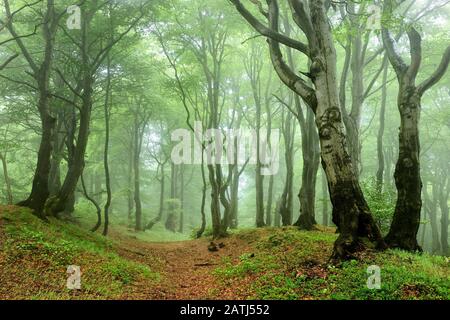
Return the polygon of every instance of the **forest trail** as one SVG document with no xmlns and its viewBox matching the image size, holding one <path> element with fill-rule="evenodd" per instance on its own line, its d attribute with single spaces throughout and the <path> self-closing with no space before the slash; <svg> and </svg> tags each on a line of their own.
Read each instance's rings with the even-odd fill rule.
<svg viewBox="0 0 450 320">
<path fill-rule="evenodd" d="M 450 278 L 449 259 L 437 256 L 419 255 L 397 251 L 375 252 L 367 251 L 357 259 L 348 262 L 338 268 L 327 263 L 336 237 L 335 229 L 323 227 L 315 231 L 300 231 L 295 227 L 244 229 L 233 232 L 227 237 L 216 242 L 219 248 L 213 252 L 209 251 L 210 238 L 172 242 L 149 242 L 138 239 L 142 234 L 123 232 L 123 228 L 111 228 L 108 237 L 92 232 L 84 225 L 62 221 L 50 217 L 50 223 L 44 223 L 26 209 L 0 205 L 0 299 L 109 299 L 157 300 L 178 299 L 194 300 L 215 299 L 231 300 L 254 299 L 414 299 L 450 299 Z M 368 290 L 367 285 L 367 268 L 371 265 L 377 265 L 388 273 L 389 284 L 382 290 Z M 81 271 L 81 288 L 77 290 L 67 288 L 67 268 L 71 265 L 79 266 Z"/>
<path fill-rule="evenodd" d="M 119 242 L 118 253 L 127 259 L 146 264 L 153 270 L 158 272 L 162 275 L 160 283 L 155 287 L 150 288 L 144 283 L 135 283 L 131 293 L 123 297 L 134 299 L 213 299 L 222 298 L 237 299 L 235 292 L 224 293 L 222 289 L 219 293 L 213 272 L 218 266 L 223 265 L 224 260 L 236 263 L 241 255 L 251 250 L 249 243 L 241 239 L 233 237 L 222 239 L 214 243 L 224 245 L 215 252 L 208 251 L 210 240 L 206 238 L 194 240 L 171 242 L 151 242 L 137 241 L 132 237 L 128 237 L 114 232 L 111 236 Z"/>
</svg>

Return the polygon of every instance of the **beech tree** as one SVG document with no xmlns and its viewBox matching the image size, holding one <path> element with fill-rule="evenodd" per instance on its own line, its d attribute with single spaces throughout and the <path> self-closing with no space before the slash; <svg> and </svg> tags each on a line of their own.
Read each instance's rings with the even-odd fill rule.
<svg viewBox="0 0 450 320">
<path fill-rule="evenodd" d="M 443 77 L 448 68 L 450 61 L 450 44 L 446 49 L 439 64 L 434 72 L 420 84 L 416 84 L 416 79 L 421 67 L 422 57 L 422 40 L 420 34 L 413 25 L 407 26 L 406 30 L 410 48 L 410 61 L 409 65 L 396 50 L 395 45 L 386 23 L 382 29 L 382 37 L 388 58 L 397 76 L 399 87 L 397 102 L 400 115 L 399 152 L 394 175 L 398 195 L 392 223 L 388 234 L 385 239 L 387 244 L 392 247 L 413 251 L 421 249 L 417 241 L 417 234 L 420 222 L 420 214 L 422 205 L 421 194 L 422 184 L 420 172 L 420 146 L 419 123 L 421 108 L 421 102 L 423 95 Z M 392 15 L 394 4 L 391 0 L 386 0 L 384 4 L 384 12 L 386 16 Z"/>
<path fill-rule="evenodd" d="M 278 0 L 267 0 L 268 11 L 261 13 L 268 19 L 268 26 L 257 18 L 238 0 L 230 0 L 234 5 L 239 13 L 246 19 L 253 28 L 267 38 L 273 66 L 281 80 L 292 90 L 301 97 L 314 112 L 320 139 L 322 163 L 323 168 L 326 172 L 331 201 L 333 205 L 333 221 L 339 229 L 340 234 L 335 243 L 332 257 L 337 260 L 351 258 L 363 245 L 363 238 L 367 238 L 374 243 L 376 247 L 381 248 L 384 244 L 379 228 L 374 221 L 359 184 L 356 173 L 346 147 L 346 137 L 344 131 L 337 84 L 336 57 L 336 52 L 327 14 L 331 3 L 322 0 L 305 2 L 296 0 L 289 0 L 290 9 L 293 19 L 307 39 L 307 44 L 287 36 L 279 32 L 279 22 L 280 18 Z M 303 54 L 311 62 L 308 77 L 312 82 L 314 86 L 309 86 L 303 75 L 290 68 L 284 59 L 280 48 L 281 44 L 288 46 Z"/>
</svg>

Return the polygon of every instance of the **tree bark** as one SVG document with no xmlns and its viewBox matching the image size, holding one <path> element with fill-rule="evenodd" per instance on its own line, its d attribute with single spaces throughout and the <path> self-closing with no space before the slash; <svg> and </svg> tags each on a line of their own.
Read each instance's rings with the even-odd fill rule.
<svg viewBox="0 0 450 320">
<path fill-rule="evenodd" d="M 161 171 L 160 184 L 159 208 L 157 217 L 150 221 L 145 228 L 145 230 L 151 230 L 154 225 L 162 220 L 162 218 L 164 211 L 164 203 L 165 183 L 165 173 L 164 169 L 165 167 L 165 163 L 161 163 L 159 166 Z"/>
<path fill-rule="evenodd" d="M 421 196 L 422 183 L 420 173 L 420 156 L 419 123 L 421 107 L 421 99 L 424 93 L 441 79 L 447 70 L 450 60 L 450 45 L 446 50 L 438 67 L 433 74 L 419 85 L 414 84 L 421 65 L 422 52 L 421 36 L 413 26 L 407 31 L 410 47 L 410 64 L 406 65 L 401 56 L 396 52 L 393 41 L 387 29 L 383 27 L 382 32 L 383 43 L 390 62 L 396 73 L 399 85 L 397 102 L 400 115 L 399 148 L 399 154 L 395 169 L 394 177 L 397 190 L 397 200 L 392 225 L 384 241 L 391 247 L 412 251 L 422 251 L 417 241 L 417 233 L 419 228 L 422 203 Z M 392 13 L 393 1 L 388 0 L 384 7 L 386 15 Z"/>
<path fill-rule="evenodd" d="M 284 187 L 283 192 L 280 199 L 280 203 L 278 207 L 279 210 L 278 213 L 281 217 L 281 222 L 283 226 L 291 225 L 293 216 L 293 178 L 294 174 L 293 170 L 294 134 L 294 129 L 292 124 L 292 120 L 289 113 L 286 113 L 283 109 L 283 123 L 282 125 L 285 144 L 285 153 L 286 175 Z"/>
<path fill-rule="evenodd" d="M 379 128 L 377 136 L 377 150 L 378 168 L 376 174 L 376 186 L 379 193 L 381 193 L 383 189 L 383 179 L 385 167 L 385 163 L 383 149 L 383 139 L 385 127 L 385 115 L 387 99 L 387 79 L 388 71 L 387 56 L 385 55 L 383 62 L 384 69 L 383 70 L 382 82 L 381 101 L 380 115 L 379 119 L 380 121 Z"/>
<path fill-rule="evenodd" d="M 442 255 L 446 256 L 450 255 L 449 249 L 448 238 L 449 216 L 449 211 L 448 200 L 450 192 L 450 179 L 447 178 L 447 187 L 445 187 L 445 180 L 441 186 L 439 196 L 439 202 L 441 214 L 441 218 L 440 222 L 441 226 L 441 245 Z"/>
<path fill-rule="evenodd" d="M 56 17 L 54 0 L 47 0 L 46 10 L 42 24 L 44 40 L 44 55 L 41 64 L 38 66 L 33 59 L 21 39 L 17 34 L 12 23 L 12 17 L 8 1 L 4 0 L 5 9 L 8 22 L 6 26 L 15 39 L 25 58 L 33 71 L 33 75 L 37 82 L 38 92 L 39 95 L 37 108 L 40 116 L 42 132 L 36 167 L 33 179 L 32 188 L 31 192 L 27 199 L 18 203 L 18 205 L 31 208 L 35 214 L 44 219 L 45 219 L 44 210 L 45 203 L 50 193 L 48 183 L 51 163 L 50 162 L 52 150 L 52 137 L 56 122 L 55 118 L 51 116 L 49 107 L 50 97 L 50 78 L 53 59 L 54 44 L 56 31 L 58 22 Z"/>
<path fill-rule="evenodd" d="M 322 223 L 324 226 L 328 226 L 329 224 L 328 202 L 329 197 L 328 192 L 328 188 L 326 176 L 324 171 L 323 170 L 321 175 L 322 177 Z"/>
<path fill-rule="evenodd" d="M 312 230 L 317 223 L 315 217 L 315 198 L 317 175 L 320 161 L 319 140 L 314 120 L 314 113 L 308 107 L 307 112 L 306 120 L 304 123 L 305 129 L 302 135 L 302 153 L 303 161 L 302 184 L 298 197 L 300 201 L 300 214 L 298 219 L 294 225 L 298 226 L 301 229 L 308 230 Z"/>
<path fill-rule="evenodd" d="M 5 181 L 6 191 L 7 199 L 7 203 L 11 205 L 12 203 L 13 205 L 13 195 L 12 195 L 10 179 L 8 173 L 8 171 L 6 159 L 6 155 L 0 153 L 0 159 L 2 162 L 3 173 Z"/>
<path fill-rule="evenodd" d="M 104 148 L 103 159 L 105 178 L 106 193 L 107 195 L 106 202 L 104 206 L 104 225 L 103 234 L 105 237 L 108 233 L 109 221 L 109 210 L 111 205 L 111 201 L 112 195 L 110 178 L 109 161 L 109 149 L 110 131 L 111 103 L 111 61 L 109 53 L 107 59 L 107 81 L 105 93 L 104 113 L 105 127 L 105 135 Z"/>
</svg>

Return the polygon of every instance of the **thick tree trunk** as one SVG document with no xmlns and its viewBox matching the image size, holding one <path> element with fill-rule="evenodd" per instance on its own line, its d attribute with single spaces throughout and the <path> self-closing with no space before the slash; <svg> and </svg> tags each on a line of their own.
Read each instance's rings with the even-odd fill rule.
<svg viewBox="0 0 450 320">
<path fill-rule="evenodd" d="M 55 13 L 55 7 L 54 0 L 48 0 L 46 13 L 43 19 L 43 32 L 45 44 L 44 51 L 44 55 L 41 64 L 37 66 L 22 42 L 21 38 L 16 33 L 13 27 L 11 14 L 8 2 L 5 2 L 5 7 L 8 18 L 7 28 L 16 40 L 25 57 L 30 65 L 37 83 L 39 95 L 38 106 L 41 123 L 42 132 L 36 167 L 33 180 L 31 193 L 27 199 L 18 203 L 18 205 L 31 208 L 36 215 L 45 219 L 44 210 L 45 204 L 50 194 L 48 185 L 50 168 L 50 162 L 52 150 L 52 138 L 54 129 L 57 121 L 51 116 L 49 107 L 50 99 L 49 89 L 50 85 L 50 75 L 53 61 L 54 39 L 57 23 Z"/>
<path fill-rule="evenodd" d="M 333 38 L 327 13 L 329 8 L 329 1 L 321 0 L 310 1 L 307 10 L 304 3 L 299 1 L 291 1 L 291 8 L 294 20 L 307 37 L 308 45 L 282 35 L 278 33 L 279 10 L 277 1 L 268 1 L 269 30 L 260 24 L 256 18 L 245 8 L 239 0 L 231 0 L 239 11 L 255 29 L 267 37 L 271 52 L 272 63 L 280 78 L 286 85 L 299 95 L 315 111 L 315 121 L 319 132 L 322 162 L 327 178 L 331 201 L 333 206 L 333 221 L 339 229 L 340 233 L 335 243 L 332 258 L 337 261 L 353 258 L 355 253 L 366 246 L 365 238 L 372 242 L 378 247 L 385 247 L 379 228 L 374 221 L 359 185 L 358 177 L 347 149 L 337 85 L 336 56 Z M 314 89 L 308 86 L 306 82 L 284 62 L 279 42 L 295 47 L 311 59 L 311 66 L 307 76 L 313 81 Z"/>
<path fill-rule="evenodd" d="M 45 210 L 46 214 L 56 216 L 58 213 L 66 210 L 69 201 L 73 195 L 77 184 L 85 164 L 84 158 L 87 146 L 89 134 L 90 121 L 92 105 L 92 98 L 93 90 L 92 92 L 93 78 L 89 75 L 84 80 L 83 89 L 84 87 L 83 96 L 83 103 L 82 108 L 80 111 L 80 124 L 78 132 L 77 141 L 74 151 L 72 163 L 70 165 L 63 184 L 57 195 L 49 198 L 45 205 Z"/>
<path fill-rule="evenodd" d="M 301 229 L 308 230 L 312 230 L 317 222 L 315 218 L 315 194 L 317 175 L 320 161 L 319 140 L 316 127 L 314 121 L 314 113 L 308 107 L 305 125 L 305 134 L 302 134 L 302 151 L 303 161 L 302 184 L 298 197 L 300 201 L 300 214 L 298 219 L 294 225 L 298 226 Z"/>
<path fill-rule="evenodd" d="M 311 3 L 311 22 L 316 26 L 314 34 L 317 40 L 317 53 L 312 59 L 311 69 L 317 98 L 316 121 L 319 133 L 322 159 L 322 165 L 326 173 L 331 201 L 333 205 L 333 222 L 338 226 L 340 233 L 335 243 L 332 258 L 336 260 L 343 260 L 351 258 L 360 249 L 364 247 L 363 239 L 367 238 L 379 247 L 384 245 L 380 230 L 373 219 L 360 187 L 351 159 L 346 149 L 346 142 L 339 103 L 339 98 L 336 79 L 336 54 L 325 7 L 322 1 Z"/>
<path fill-rule="evenodd" d="M 59 191 L 61 187 L 61 182 L 60 165 L 62 158 L 63 151 L 64 145 L 64 136 L 60 133 L 63 122 L 65 120 L 61 111 L 57 112 L 57 123 L 55 132 L 53 136 L 54 139 L 53 142 L 51 161 L 49 176 L 49 192 L 51 196 L 56 195 Z"/>
<path fill-rule="evenodd" d="M 397 189 L 397 200 L 392 223 L 388 234 L 385 239 L 387 243 L 390 247 L 403 249 L 411 251 L 421 250 L 416 238 L 420 222 L 420 215 L 422 203 L 421 198 L 421 194 L 422 184 L 420 174 L 420 149 L 418 123 L 420 115 L 420 97 L 415 89 L 402 84 L 399 93 L 398 105 L 401 120 L 399 136 L 399 154 L 394 174 L 395 182 Z"/>
<path fill-rule="evenodd" d="M 50 194 L 48 183 L 51 164 L 52 143 L 51 143 L 56 120 L 48 114 L 48 111 L 40 111 L 42 132 L 41 140 L 38 153 L 38 157 L 32 185 L 31 193 L 27 199 L 18 203 L 19 206 L 23 206 L 31 208 L 35 214 L 42 218 L 46 217 L 43 212 L 46 200 L 47 200 Z M 46 108 L 48 98 L 40 98 L 39 104 L 40 108 Z"/>
</svg>

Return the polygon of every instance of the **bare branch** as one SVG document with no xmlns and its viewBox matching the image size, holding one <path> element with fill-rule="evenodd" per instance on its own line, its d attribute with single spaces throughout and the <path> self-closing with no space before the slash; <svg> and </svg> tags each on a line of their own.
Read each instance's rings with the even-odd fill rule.
<svg viewBox="0 0 450 320">
<path fill-rule="evenodd" d="M 426 80 L 419 85 L 418 89 L 421 94 L 422 94 L 427 90 L 436 84 L 443 77 L 447 70 L 450 62 L 450 46 L 448 46 L 442 57 L 441 61 L 438 67 L 432 75 Z"/>
<path fill-rule="evenodd" d="M 243 16 L 252 27 L 261 34 L 269 38 L 301 52 L 308 56 L 309 56 L 309 47 L 303 43 L 286 36 L 271 28 L 266 26 L 262 23 L 245 8 L 242 4 L 240 0 L 230 0 L 231 3 L 234 4 L 239 13 Z"/>
<path fill-rule="evenodd" d="M 4 63 L 0 65 L 0 71 L 4 69 L 9 63 L 19 56 L 19 54 L 16 54 L 12 56 L 7 59 Z"/>
</svg>

